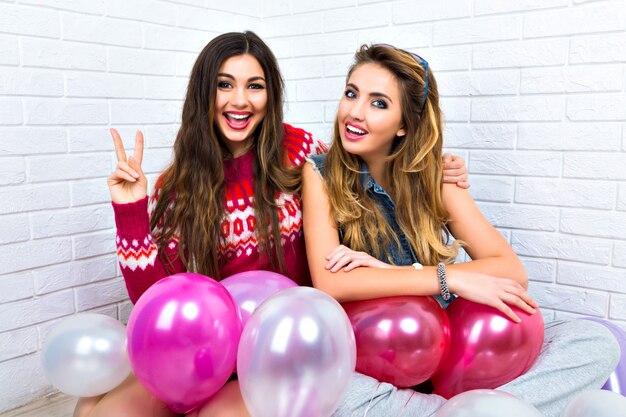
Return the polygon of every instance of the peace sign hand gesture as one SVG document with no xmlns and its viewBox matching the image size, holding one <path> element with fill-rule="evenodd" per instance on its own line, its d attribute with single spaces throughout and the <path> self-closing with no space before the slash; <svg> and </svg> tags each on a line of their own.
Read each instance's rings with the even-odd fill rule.
<svg viewBox="0 0 626 417">
<path fill-rule="evenodd" d="M 122 140 L 116 129 L 111 128 L 110 132 L 112 136 L 118 162 L 116 169 L 107 180 L 108 185 L 113 203 L 124 204 L 139 201 L 147 196 L 147 180 L 141 168 L 143 153 L 144 140 L 141 131 L 137 131 L 135 139 L 135 143 L 133 155 L 127 158 Z"/>
</svg>

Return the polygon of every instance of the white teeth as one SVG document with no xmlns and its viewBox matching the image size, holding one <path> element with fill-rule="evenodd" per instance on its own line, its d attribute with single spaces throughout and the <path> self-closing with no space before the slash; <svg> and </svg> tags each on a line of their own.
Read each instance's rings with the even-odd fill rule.
<svg viewBox="0 0 626 417">
<path fill-rule="evenodd" d="M 226 113 L 228 117 L 234 118 L 235 119 L 242 120 L 250 117 L 252 115 L 250 114 L 238 114 Z"/>
<path fill-rule="evenodd" d="M 351 132 L 359 135 L 364 135 L 362 134 L 368 133 L 364 130 L 362 130 L 354 127 L 350 125 L 347 125 L 347 130 Z"/>
</svg>

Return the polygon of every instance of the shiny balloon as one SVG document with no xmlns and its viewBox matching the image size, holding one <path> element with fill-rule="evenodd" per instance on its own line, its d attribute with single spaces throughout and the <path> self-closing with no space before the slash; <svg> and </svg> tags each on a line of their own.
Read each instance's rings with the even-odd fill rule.
<svg viewBox="0 0 626 417">
<path fill-rule="evenodd" d="M 510 394 L 504 392 L 493 390 L 480 389 L 465 392 L 454 397 L 445 403 L 436 413 L 434 417 L 500 417 L 504 416 L 509 417 L 542 417 L 542 414 L 534 406 L 519 399 Z"/>
<path fill-rule="evenodd" d="M 238 342 L 241 331 L 241 325 L 236 305 L 227 290 L 215 280 L 198 274 L 183 273 L 167 277 L 152 285 L 140 298 L 131 313 L 128 325 L 128 351 L 133 370 L 137 378 L 152 394 L 170 407 L 174 411 L 181 414 L 188 412 L 218 391 L 225 383 L 234 370 Z"/>
<path fill-rule="evenodd" d="M 241 317 L 242 323 L 244 326 L 250 316 L 258 306 L 270 296 L 281 290 L 297 286 L 295 282 L 283 275 L 269 271 L 255 270 L 235 274 L 219 281 L 230 293 L 238 307 Z"/>
<path fill-rule="evenodd" d="M 117 320 L 105 315 L 92 313 L 80 313 L 62 320 L 52 328 L 46 337 L 42 347 L 43 368 L 50 383 L 63 392 L 70 395 L 80 397 L 89 397 L 103 394 L 118 386 L 129 374 L 131 369 L 126 350 L 126 328 Z"/>
<path fill-rule="evenodd" d="M 620 395 L 614 392 L 603 390 L 593 390 L 583 392 L 576 396 L 566 407 L 560 417 L 624 417 L 626 414 L 626 397 Z"/>
<path fill-rule="evenodd" d="M 493 307 L 458 298 L 445 310 L 450 320 L 451 338 L 449 355 L 432 379 L 436 394 L 449 398 L 462 392 L 474 389 L 493 389 L 509 382 L 529 370 L 539 355 L 542 346 L 544 334 L 543 320 L 540 312 L 531 315 L 514 306 L 510 306 L 522 321 L 518 325 Z"/>
<path fill-rule="evenodd" d="M 615 337 L 619 345 L 621 352 L 620 359 L 615 369 L 611 374 L 602 389 L 614 392 L 623 396 L 626 396 L 626 331 L 615 324 L 607 320 L 596 318 L 584 318 L 587 320 L 594 321 L 606 327 Z"/>
<path fill-rule="evenodd" d="M 239 382 L 244 401 L 252 417 L 329 417 L 339 404 L 347 390 L 355 368 L 356 352 L 354 336 L 348 319 L 342 308 L 333 298 L 318 290 L 307 287 L 295 287 L 281 291 L 267 299 L 250 317 L 242 333 L 237 357 Z"/>
<path fill-rule="evenodd" d="M 381 381 L 388 382 L 398 387 L 410 387 L 425 381 L 432 376 L 448 352 L 450 340 L 450 326 L 445 311 L 433 297 L 417 296 L 398 296 L 344 303 L 343 306 L 351 322 L 355 334 L 357 349 L 357 359 L 356 370 Z"/>
</svg>

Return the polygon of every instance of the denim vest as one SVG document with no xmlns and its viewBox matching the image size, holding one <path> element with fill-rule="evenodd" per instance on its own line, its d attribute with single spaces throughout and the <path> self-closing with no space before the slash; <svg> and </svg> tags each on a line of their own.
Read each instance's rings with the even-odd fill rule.
<svg viewBox="0 0 626 417">
<path fill-rule="evenodd" d="M 389 248 L 390 257 L 395 265 L 404 266 L 419 262 L 413 248 L 399 226 L 395 214 L 395 204 L 388 194 L 374 179 L 370 174 L 365 164 L 363 164 L 361 178 L 363 184 L 367 191 L 368 196 L 378 205 L 391 229 L 397 237 L 399 241 L 399 245 L 394 242 L 390 243 Z M 313 165 L 323 178 L 325 165 L 326 155 L 316 155 L 308 159 Z M 446 303 L 440 295 L 436 295 L 435 298 L 445 309 L 453 300 L 454 296 Z M 387 259 L 381 259 L 383 262 Z M 342 240 L 340 235 L 340 241 Z"/>
</svg>

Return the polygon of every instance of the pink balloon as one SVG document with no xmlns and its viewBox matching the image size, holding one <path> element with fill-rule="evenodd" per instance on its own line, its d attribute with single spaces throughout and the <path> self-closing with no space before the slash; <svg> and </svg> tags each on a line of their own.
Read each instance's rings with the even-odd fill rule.
<svg viewBox="0 0 626 417">
<path fill-rule="evenodd" d="M 343 306 L 352 324 L 356 339 L 357 351 L 357 359 L 356 370 L 384 382 L 388 382 L 399 387 L 410 387 L 425 381 L 432 376 L 447 353 L 450 339 L 449 322 L 444 310 L 433 297 L 399 296 L 345 303 Z"/>
<path fill-rule="evenodd" d="M 446 309 L 450 322 L 451 334 L 450 353 L 432 379 L 436 393 L 448 398 L 465 391 L 476 389 L 493 389 L 507 383 L 528 371 L 539 355 L 544 337 L 543 319 L 540 312 L 531 315 L 514 306 L 510 306 L 523 322 L 518 324 L 509 319 L 495 308 L 458 298 Z"/>
<path fill-rule="evenodd" d="M 226 289 L 213 279 L 198 274 L 184 273 L 167 277 L 152 285 L 140 298 L 131 313 L 127 327 L 129 357 L 134 374 L 152 394 L 167 404 L 174 412 L 182 414 L 190 411 L 219 390 L 226 382 L 234 369 L 241 326 L 236 305 Z"/>
<path fill-rule="evenodd" d="M 251 315 L 262 302 L 272 295 L 281 290 L 298 286 L 295 282 L 283 275 L 269 271 L 255 270 L 235 274 L 224 279 L 220 283 L 228 290 L 239 309 L 243 326 Z"/>
</svg>

